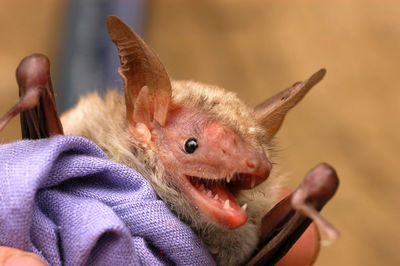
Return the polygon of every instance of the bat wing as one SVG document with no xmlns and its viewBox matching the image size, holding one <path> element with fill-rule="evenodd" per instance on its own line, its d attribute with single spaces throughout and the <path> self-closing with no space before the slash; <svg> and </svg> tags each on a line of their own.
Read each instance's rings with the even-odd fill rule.
<svg viewBox="0 0 400 266">
<path fill-rule="evenodd" d="M 19 93 L 20 99 L 17 104 L 8 111 L 4 116 L 0 118 L 0 131 L 4 128 L 13 117 L 20 113 L 20 117 L 22 134 L 22 139 L 34 139 L 45 138 L 59 134 L 63 134 L 63 129 L 57 111 L 50 74 L 50 63 L 46 56 L 39 54 L 32 54 L 21 61 L 16 71 L 16 76 L 19 89 Z"/>
<path fill-rule="evenodd" d="M 339 237 L 338 231 L 318 213 L 335 193 L 339 185 L 339 181 L 335 171 L 332 167 L 324 163 L 317 166 L 307 173 L 304 180 L 294 192 L 280 202 L 270 211 L 263 218 L 262 222 L 261 237 L 258 251 L 249 261 L 246 265 L 273 265 L 281 259 L 304 232 L 312 221 L 316 223 L 320 230 L 326 233 L 333 242 Z"/>
</svg>

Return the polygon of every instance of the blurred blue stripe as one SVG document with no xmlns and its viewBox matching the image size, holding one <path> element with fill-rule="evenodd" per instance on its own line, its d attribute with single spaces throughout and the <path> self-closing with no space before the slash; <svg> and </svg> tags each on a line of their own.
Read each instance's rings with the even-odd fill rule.
<svg viewBox="0 0 400 266">
<path fill-rule="evenodd" d="M 145 0 L 71 0 L 68 5 L 66 20 L 64 27 L 65 36 L 62 43 L 60 59 L 59 72 L 56 76 L 57 78 L 56 98 L 58 107 L 60 113 L 72 107 L 77 103 L 80 96 L 85 95 L 92 91 L 104 92 L 108 88 L 117 88 L 122 90 L 123 83 L 117 72 L 119 64 L 119 60 L 116 48 L 111 41 L 106 30 L 105 24 L 105 20 L 108 15 L 114 14 L 119 16 L 135 30 L 139 35 L 143 35 L 145 19 L 147 12 L 147 4 Z"/>
</svg>

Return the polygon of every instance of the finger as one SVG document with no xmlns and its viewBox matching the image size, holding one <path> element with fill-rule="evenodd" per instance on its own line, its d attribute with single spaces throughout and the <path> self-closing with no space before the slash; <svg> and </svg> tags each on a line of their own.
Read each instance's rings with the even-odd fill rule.
<svg viewBox="0 0 400 266">
<path fill-rule="evenodd" d="M 317 228 L 313 222 L 310 225 L 303 234 L 282 259 L 275 266 L 300 266 L 311 265 L 316 259 L 318 255 L 320 247 L 320 241 L 319 232 Z M 281 195 L 281 200 L 292 192 L 288 189 L 283 187 Z"/>
<path fill-rule="evenodd" d="M 275 266 L 300 266 L 311 265 L 316 259 L 318 255 L 320 246 L 319 241 L 319 234 L 315 224 L 312 223 L 303 234 L 299 239 L 292 247 L 288 252 Z"/>
<path fill-rule="evenodd" d="M 22 251 L 14 248 L 6 247 L 0 247 L 0 266 L 20 266 L 24 265 L 37 266 L 47 266 L 47 263 L 42 259 L 38 256 L 36 254 Z"/>
</svg>

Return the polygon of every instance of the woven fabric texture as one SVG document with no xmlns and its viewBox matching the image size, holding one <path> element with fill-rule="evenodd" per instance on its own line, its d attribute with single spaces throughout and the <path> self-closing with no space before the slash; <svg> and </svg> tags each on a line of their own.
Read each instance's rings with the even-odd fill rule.
<svg viewBox="0 0 400 266">
<path fill-rule="evenodd" d="M 68 136 L 57 136 L 48 139 L 29 141 L 20 141 L 0 146 L 0 245 L 10 246 L 37 253 L 51 265 L 214 265 L 213 260 L 198 237 L 183 223 L 178 219 L 156 195 L 147 181 L 135 171 L 125 166 L 111 161 L 95 144 L 84 138 Z"/>
</svg>

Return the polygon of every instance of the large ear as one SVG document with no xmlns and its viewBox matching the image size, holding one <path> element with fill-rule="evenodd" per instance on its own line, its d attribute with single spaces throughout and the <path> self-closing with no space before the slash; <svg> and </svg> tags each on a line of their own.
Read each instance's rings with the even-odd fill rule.
<svg viewBox="0 0 400 266">
<path fill-rule="evenodd" d="M 264 127 L 267 131 L 269 138 L 275 135 L 279 129 L 288 111 L 298 103 L 312 87 L 322 79 L 326 73 L 326 69 L 321 69 L 315 73 L 308 79 L 304 81 L 300 82 L 296 82 L 293 86 L 286 89 L 278 93 L 255 107 L 254 110 L 256 118 Z"/>
<path fill-rule="evenodd" d="M 161 126 L 165 125 L 172 92 L 169 77 L 164 67 L 157 56 L 133 30 L 117 16 L 108 16 L 106 20 L 107 29 L 112 40 L 117 45 L 121 65 L 118 72 L 124 81 L 124 88 L 127 114 L 127 118 L 132 127 L 138 123 L 144 124 L 149 128 L 151 121 L 156 120 Z"/>
</svg>

